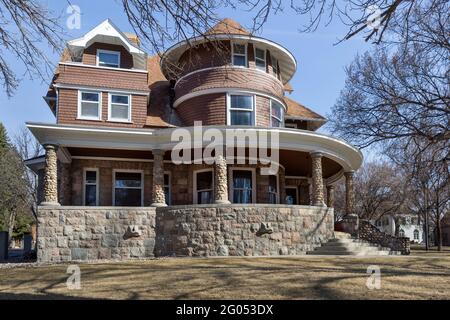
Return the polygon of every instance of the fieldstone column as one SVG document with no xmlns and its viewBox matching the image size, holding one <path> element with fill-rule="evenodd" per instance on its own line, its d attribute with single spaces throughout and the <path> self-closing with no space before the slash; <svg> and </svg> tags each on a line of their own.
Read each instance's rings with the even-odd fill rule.
<svg viewBox="0 0 450 320">
<path fill-rule="evenodd" d="M 353 184 L 354 171 L 344 172 L 345 177 L 346 197 L 346 215 L 351 214 L 354 212 L 354 192 L 353 188 L 354 182 Z"/>
<path fill-rule="evenodd" d="M 56 152 L 58 147 L 55 145 L 44 145 L 45 153 L 45 163 L 44 176 L 43 197 L 43 201 L 40 205 L 44 206 L 59 205 L 58 200 L 58 188 L 57 173 L 58 169 L 57 164 L 57 156 Z"/>
<path fill-rule="evenodd" d="M 229 204 L 230 202 L 228 196 L 228 188 L 227 165 L 226 158 L 222 155 L 218 155 L 215 160 L 215 191 L 214 196 L 215 194 L 215 204 Z"/>
<path fill-rule="evenodd" d="M 165 199 L 164 184 L 164 166 L 163 162 L 164 152 L 163 150 L 152 150 L 154 160 L 153 163 L 153 177 L 152 200 L 152 206 L 159 207 L 167 206 Z"/>
<path fill-rule="evenodd" d="M 331 185 L 328 185 L 327 188 L 327 207 L 331 207 L 330 208 L 334 207 L 335 197 L 334 190 L 335 192 L 335 186 Z"/>
<path fill-rule="evenodd" d="M 312 167 L 312 206 L 324 206 L 323 182 L 322 167 L 322 154 L 318 152 L 314 152 L 316 153 L 311 153 Z"/>
</svg>

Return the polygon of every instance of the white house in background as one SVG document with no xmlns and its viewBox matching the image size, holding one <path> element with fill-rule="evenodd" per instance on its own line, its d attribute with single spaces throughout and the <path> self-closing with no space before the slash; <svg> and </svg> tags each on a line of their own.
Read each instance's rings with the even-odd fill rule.
<svg viewBox="0 0 450 320">
<path fill-rule="evenodd" d="M 415 214 L 402 214 L 398 219 L 399 225 L 399 229 L 398 236 L 405 237 L 409 238 L 411 242 L 416 243 L 424 243 L 424 231 L 423 224 Z M 393 215 L 385 215 L 375 220 L 371 220 L 372 225 L 373 224 L 381 231 L 391 235 L 396 235 L 396 227 Z"/>
</svg>

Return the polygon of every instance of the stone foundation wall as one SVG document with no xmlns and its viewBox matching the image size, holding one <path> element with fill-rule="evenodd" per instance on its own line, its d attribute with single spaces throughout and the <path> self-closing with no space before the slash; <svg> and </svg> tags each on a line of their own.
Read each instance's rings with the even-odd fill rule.
<svg viewBox="0 0 450 320">
<path fill-rule="evenodd" d="M 247 256 L 270 255 L 289 255 L 302 254 L 313 249 L 333 236 L 334 224 L 334 210 L 324 207 L 269 205 L 215 205 L 183 206 L 158 208 L 156 216 L 156 239 L 155 256 Z"/>
<path fill-rule="evenodd" d="M 39 262 L 57 262 L 77 260 L 140 258 L 154 256 L 155 236 L 155 208 L 148 208 L 90 207 L 39 207 L 38 216 L 37 258 Z M 129 226 L 135 234 L 127 232 Z"/>
<path fill-rule="evenodd" d="M 232 205 L 211 205 L 177 206 L 154 208 L 84 207 L 39 207 L 38 220 L 37 257 L 39 262 L 57 262 L 77 260 L 114 259 L 142 258 L 157 256 L 228 256 L 287 255 L 302 254 L 313 249 L 333 236 L 333 210 L 325 207 L 293 206 L 260 204 L 252 205 L 230 204 Z"/>
</svg>

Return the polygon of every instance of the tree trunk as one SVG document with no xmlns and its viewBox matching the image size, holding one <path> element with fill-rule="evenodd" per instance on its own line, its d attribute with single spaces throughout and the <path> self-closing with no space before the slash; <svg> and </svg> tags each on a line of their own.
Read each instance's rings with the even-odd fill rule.
<svg viewBox="0 0 450 320">
<path fill-rule="evenodd" d="M 436 230 L 437 232 L 437 241 L 438 251 L 442 251 L 442 236 L 441 223 L 439 205 L 439 195 L 437 191 L 436 198 L 436 214 L 437 226 Z"/>
</svg>

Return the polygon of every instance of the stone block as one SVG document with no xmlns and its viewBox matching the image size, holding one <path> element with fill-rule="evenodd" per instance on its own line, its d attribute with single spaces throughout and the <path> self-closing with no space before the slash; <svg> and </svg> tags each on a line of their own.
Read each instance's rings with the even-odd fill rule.
<svg viewBox="0 0 450 320">
<path fill-rule="evenodd" d="M 88 250 L 84 248 L 72 248 L 71 251 L 71 259 L 74 260 L 87 260 L 88 256 Z"/>
</svg>

